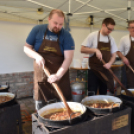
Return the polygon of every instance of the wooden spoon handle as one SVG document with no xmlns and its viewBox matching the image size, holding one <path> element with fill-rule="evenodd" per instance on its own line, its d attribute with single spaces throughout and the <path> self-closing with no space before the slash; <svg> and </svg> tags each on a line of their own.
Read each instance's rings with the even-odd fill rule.
<svg viewBox="0 0 134 134">
<path fill-rule="evenodd" d="M 52 85 L 57 92 L 60 98 L 63 102 L 69 113 L 69 116 L 72 112 L 65 99 L 63 95 L 63 94 L 60 89 L 56 83 L 52 83 Z M 44 71 L 48 78 L 50 76 L 50 72 L 48 70 L 44 65 L 43 68 Z"/>
<path fill-rule="evenodd" d="M 125 91 L 128 96 L 133 96 L 133 95 L 130 91 L 126 89 L 124 85 L 120 82 L 120 80 L 116 77 L 111 69 L 108 69 L 110 73 L 111 73 L 114 78 L 120 85 Z M 104 60 L 102 58 L 102 63 L 105 64 L 106 64 Z"/>
<path fill-rule="evenodd" d="M 134 71 L 132 67 L 130 66 L 132 65 L 127 65 L 133 73 L 134 73 Z"/>
<path fill-rule="evenodd" d="M 61 100 L 64 101 L 65 99 L 60 89 L 56 83 L 52 83 L 52 85 L 54 88 L 54 90 L 55 88 Z M 44 65 L 44 71 L 48 78 L 50 75 L 50 73 L 46 67 Z"/>
</svg>

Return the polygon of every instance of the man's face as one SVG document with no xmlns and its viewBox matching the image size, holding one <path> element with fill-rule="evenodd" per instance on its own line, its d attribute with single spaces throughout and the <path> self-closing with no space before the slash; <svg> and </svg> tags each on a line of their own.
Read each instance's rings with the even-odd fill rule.
<svg viewBox="0 0 134 134">
<path fill-rule="evenodd" d="M 49 25 L 49 29 L 53 32 L 55 33 L 59 33 L 60 29 L 61 30 L 64 23 L 64 17 L 57 16 L 59 15 L 55 13 L 56 14 L 53 14 L 51 18 L 48 18 Z"/>
<path fill-rule="evenodd" d="M 114 25 L 108 24 L 109 25 L 103 24 L 102 27 L 104 36 L 105 35 L 109 35 L 114 29 Z"/>
<path fill-rule="evenodd" d="M 128 28 L 128 30 L 130 33 L 130 35 L 134 35 L 134 23 L 131 23 Z"/>
</svg>

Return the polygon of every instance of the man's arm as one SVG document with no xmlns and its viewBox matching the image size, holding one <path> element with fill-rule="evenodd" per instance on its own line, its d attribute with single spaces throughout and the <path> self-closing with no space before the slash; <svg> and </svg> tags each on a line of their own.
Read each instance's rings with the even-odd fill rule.
<svg viewBox="0 0 134 134">
<path fill-rule="evenodd" d="M 28 57 L 29 56 L 31 58 L 35 59 L 37 64 L 42 67 L 42 64 L 45 64 L 45 62 L 42 56 L 35 51 L 33 50 L 33 46 L 28 44 L 27 42 L 24 47 L 24 51 Z"/>
<path fill-rule="evenodd" d="M 95 48 L 90 48 L 85 46 L 81 46 L 81 53 L 90 54 L 96 53 L 96 57 L 100 60 L 102 60 L 102 55 L 99 49 Z"/>
<path fill-rule="evenodd" d="M 109 69 L 114 62 L 116 57 L 116 53 L 117 52 L 113 53 L 109 62 L 104 65 L 103 66 L 107 69 Z"/>
<path fill-rule="evenodd" d="M 62 65 L 59 69 L 56 74 L 59 78 L 59 79 L 65 74 L 69 67 L 72 61 L 74 53 L 74 50 L 67 50 L 69 51 L 64 51 L 64 60 Z"/>
<path fill-rule="evenodd" d="M 128 59 L 119 51 L 117 51 L 117 54 L 127 66 L 128 65 L 130 64 Z"/>
<path fill-rule="evenodd" d="M 65 74 L 69 67 L 72 61 L 74 53 L 74 50 L 68 50 L 64 51 L 64 59 L 63 63 L 59 69 L 58 69 L 57 73 L 50 76 L 48 80 L 48 82 L 50 82 L 51 83 L 56 81 L 62 78 L 63 75 Z"/>
</svg>

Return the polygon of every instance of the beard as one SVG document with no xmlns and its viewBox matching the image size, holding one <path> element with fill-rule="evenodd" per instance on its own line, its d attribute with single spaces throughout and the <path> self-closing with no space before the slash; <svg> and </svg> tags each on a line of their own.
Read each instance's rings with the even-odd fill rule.
<svg viewBox="0 0 134 134">
<path fill-rule="evenodd" d="M 56 34 L 60 32 L 60 29 L 56 28 L 55 26 L 52 30 L 52 32 L 56 33 Z"/>
<path fill-rule="evenodd" d="M 108 36 L 110 33 L 111 32 L 103 32 L 103 35 Z"/>
</svg>

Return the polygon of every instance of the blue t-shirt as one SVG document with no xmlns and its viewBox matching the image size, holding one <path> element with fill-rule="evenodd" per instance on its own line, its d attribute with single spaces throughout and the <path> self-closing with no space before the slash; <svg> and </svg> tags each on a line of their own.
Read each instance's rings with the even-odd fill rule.
<svg viewBox="0 0 134 134">
<path fill-rule="evenodd" d="M 32 45 L 36 52 L 37 51 L 38 51 L 43 41 L 44 37 L 44 35 L 46 31 L 48 24 L 44 24 L 42 25 L 38 25 L 33 28 L 27 38 L 26 41 L 29 45 Z M 64 54 L 64 51 L 67 50 L 74 50 L 75 48 L 74 40 L 73 39 L 70 33 L 64 29 L 62 28 L 60 32 L 59 39 L 59 43 L 62 54 Z M 58 34 L 56 34 L 48 30 L 47 33 L 46 37 L 45 38 L 49 40 L 56 41 L 57 41 L 58 37 Z"/>
</svg>

